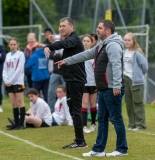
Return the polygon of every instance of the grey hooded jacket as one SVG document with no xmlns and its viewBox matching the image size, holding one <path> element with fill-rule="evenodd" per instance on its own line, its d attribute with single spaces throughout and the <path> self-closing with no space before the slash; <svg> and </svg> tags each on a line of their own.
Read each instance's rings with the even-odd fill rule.
<svg viewBox="0 0 155 160">
<path fill-rule="evenodd" d="M 106 69 L 106 74 L 108 82 L 108 88 L 110 88 L 121 89 L 122 85 L 122 76 L 123 72 L 122 59 L 123 54 L 124 42 L 121 37 L 116 32 L 108 37 L 103 41 L 102 41 L 97 45 L 92 48 L 92 49 L 81 52 L 79 54 L 63 59 L 66 61 L 67 65 L 71 65 L 76 63 L 83 62 L 87 60 L 95 58 L 96 53 L 96 49 L 100 44 L 99 48 L 101 48 L 102 45 L 106 45 L 106 51 L 108 59 L 108 63 Z M 96 85 L 98 85 L 97 83 Z"/>
</svg>

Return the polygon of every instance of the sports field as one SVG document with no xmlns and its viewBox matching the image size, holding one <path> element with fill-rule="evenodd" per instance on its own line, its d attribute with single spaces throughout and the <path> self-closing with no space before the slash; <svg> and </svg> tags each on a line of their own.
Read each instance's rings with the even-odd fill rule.
<svg viewBox="0 0 155 160">
<path fill-rule="evenodd" d="M 73 127 L 63 126 L 58 127 L 42 128 L 36 129 L 30 128 L 23 130 L 6 130 L 6 124 L 8 124 L 7 116 L 12 118 L 12 110 L 11 105 L 9 100 L 6 96 L 3 102 L 3 106 L 4 112 L 0 114 L 0 160 L 79 160 L 86 159 L 95 160 L 99 159 L 118 160 L 116 159 L 125 160 L 155 160 L 155 105 L 146 105 L 146 120 L 148 129 L 143 131 L 127 131 L 127 137 L 129 149 L 128 151 L 129 155 L 124 157 L 94 157 L 86 158 L 82 157 L 82 153 L 90 151 L 92 146 L 95 142 L 97 131 L 89 134 L 85 134 L 85 138 L 89 148 L 79 149 L 65 149 L 67 150 L 62 149 L 62 146 L 73 142 L 74 138 L 74 132 Z M 115 148 L 116 135 L 114 131 L 113 127 L 110 123 L 109 132 L 109 137 L 106 149 L 106 152 L 112 152 Z M 123 103 L 123 115 L 126 127 L 127 125 L 127 118 L 125 106 Z M 26 109 L 30 108 L 29 107 L 29 103 L 25 98 L 26 105 Z"/>
</svg>

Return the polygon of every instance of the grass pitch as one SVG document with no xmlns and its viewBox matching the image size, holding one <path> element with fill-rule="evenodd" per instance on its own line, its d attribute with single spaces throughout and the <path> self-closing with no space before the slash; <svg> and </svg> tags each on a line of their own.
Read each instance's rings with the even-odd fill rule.
<svg viewBox="0 0 155 160">
<path fill-rule="evenodd" d="M 139 131 L 127 131 L 127 138 L 129 150 L 128 151 L 129 155 L 121 157 L 87 157 L 89 158 L 82 157 L 82 153 L 90 151 L 96 139 L 97 131 L 93 132 L 89 134 L 85 134 L 85 138 L 89 148 L 79 149 L 62 149 L 62 146 L 74 142 L 74 131 L 73 127 L 65 126 L 59 126 L 47 128 L 30 128 L 23 130 L 6 130 L 6 124 L 9 124 L 7 117 L 12 117 L 12 110 L 10 102 L 8 97 L 4 97 L 3 102 L 3 108 L 4 112 L 0 114 L 0 160 L 70 160 L 74 159 L 79 160 L 86 159 L 95 160 L 99 159 L 118 160 L 116 159 L 125 160 L 155 160 L 155 115 L 154 117 L 155 111 L 155 105 L 146 105 L 146 116 L 147 130 Z M 111 152 L 115 150 L 116 135 L 114 130 L 113 125 L 110 124 L 109 129 L 109 136 L 106 149 L 106 152 Z M 126 127 L 128 120 L 126 112 L 125 104 L 123 102 L 123 115 Z M 25 98 L 26 109 L 30 108 L 29 107 L 29 102 Z M 88 122 L 88 126 L 90 125 Z"/>
</svg>

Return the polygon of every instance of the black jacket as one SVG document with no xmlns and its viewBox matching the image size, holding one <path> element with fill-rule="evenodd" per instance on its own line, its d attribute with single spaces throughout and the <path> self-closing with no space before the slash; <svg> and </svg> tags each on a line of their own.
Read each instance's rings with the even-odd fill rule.
<svg viewBox="0 0 155 160">
<path fill-rule="evenodd" d="M 5 62 L 6 53 L 4 48 L 1 44 L 0 47 L 0 77 L 2 77 L 3 66 L 4 60 Z"/>
<path fill-rule="evenodd" d="M 48 45 L 48 46 L 51 51 L 58 50 L 63 48 L 64 49 L 62 59 L 66 58 L 70 56 L 72 56 L 80 52 L 84 51 L 84 48 L 81 40 L 78 35 L 74 32 L 73 32 L 64 40 L 58 41 Z M 83 62 L 68 66 L 62 66 L 63 73 L 63 77 L 66 82 L 73 81 L 77 82 L 86 83 L 86 76 L 84 62 Z"/>
<path fill-rule="evenodd" d="M 62 55 L 60 54 L 55 54 L 55 52 L 53 51 L 51 51 L 50 56 L 49 58 L 55 62 L 62 60 Z M 54 64 L 53 67 L 53 73 L 63 75 L 63 69 L 62 68 L 58 69 L 58 65 L 56 64 Z"/>
</svg>

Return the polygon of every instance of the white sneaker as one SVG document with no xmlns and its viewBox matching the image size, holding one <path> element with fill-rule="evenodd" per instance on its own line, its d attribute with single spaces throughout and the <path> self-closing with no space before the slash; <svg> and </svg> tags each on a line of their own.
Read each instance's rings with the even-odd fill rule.
<svg viewBox="0 0 155 160">
<path fill-rule="evenodd" d="M 0 112 L 3 112 L 3 110 L 1 106 L 0 107 Z"/>
<path fill-rule="evenodd" d="M 96 127 L 96 125 L 92 124 L 89 129 L 91 131 L 95 131 Z"/>
<path fill-rule="evenodd" d="M 133 127 L 128 127 L 127 130 L 133 130 Z"/>
<path fill-rule="evenodd" d="M 82 156 L 85 157 L 98 156 L 99 157 L 106 156 L 105 152 L 97 152 L 91 151 L 87 153 L 83 153 Z"/>
<path fill-rule="evenodd" d="M 108 157 L 113 156 L 124 156 L 129 154 L 127 153 L 123 153 L 116 151 L 111 152 L 113 153 L 106 153 L 107 158 Z"/>
<path fill-rule="evenodd" d="M 83 132 L 88 133 L 92 132 L 88 129 L 90 128 L 88 128 L 85 126 L 84 125 Z"/>
<path fill-rule="evenodd" d="M 142 129 L 138 127 L 137 127 L 132 130 L 134 131 L 138 131 Z"/>
</svg>

